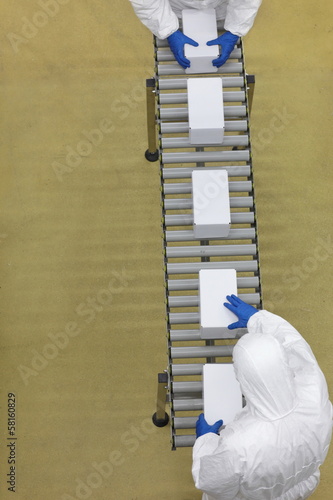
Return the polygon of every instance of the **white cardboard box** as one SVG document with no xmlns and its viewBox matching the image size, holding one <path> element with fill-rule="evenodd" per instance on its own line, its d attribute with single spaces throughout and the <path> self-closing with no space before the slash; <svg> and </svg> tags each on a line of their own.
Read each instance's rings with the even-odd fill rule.
<svg viewBox="0 0 333 500">
<path fill-rule="evenodd" d="M 212 339 L 231 338 L 236 334 L 237 330 L 229 330 L 228 325 L 237 321 L 237 317 L 222 304 L 227 301 L 226 296 L 232 294 L 237 295 L 237 278 L 235 269 L 215 269 L 211 270 L 199 270 L 199 301 L 200 323 L 200 336 L 204 339 Z"/>
<path fill-rule="evenodd" d="M 218 170 L 204 168 L 202 169 L 194 169 L 192 173 L 192 185 L 194 229 L 194 237 L 197 239 L 211 239 L 225 237 L 229 235 L 231 221 L 229 193 L 228 174 L 226 170 Z"/>
<path fill-rule="evenodd" d="M 206 420 L 209 425 L 213 425 L 217 421 L 223 419 L 223 426 L 233 421 L 235 417 L 242 409 L 242 395 L 239 383 L 236 378 L 232 363 L 224 363 L 222 364 L 205 364 L 203 368 L 203 388 L 204 410 L 204 415 Z"/>
<path fill-rule="evenodd" d="M 187 80 L 188 102 L 189 130 L 189 139 L 191 144 L 212 145 L 223 143 L 225 122 L 224 120 L 223 93 L 222 78 L 216 77 L 208 78 L 192 78 Z"/>
<path fill-rule="evenodd" d="M 191 66 L 184 71 L 188 74 L 201 73 L 212 73 L 217 72 L 217 67 L 213 66 L 212 61 L 219 56 L 219 45 L 207 46 L 207 41 L 215 39 L 218 37 L 216 15 L 215 9 L 184 9 L 182 13 L 183 33 L 197 42 L 200 46 L 196 47 L 185 43 L 184 50 L 185 57 L 190 60 Z"/>
</svg>

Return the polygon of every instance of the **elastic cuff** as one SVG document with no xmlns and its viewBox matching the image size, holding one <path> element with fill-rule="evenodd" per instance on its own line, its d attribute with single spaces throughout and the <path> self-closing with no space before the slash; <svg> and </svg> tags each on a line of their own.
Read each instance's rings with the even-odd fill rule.
<svg viewBox="0 0 333 500">
<path fill-rule="evenodd" d="M 257 320 L 259 320 L 258 315 L 258 314 L 263 311 L 258 311 L 252 315 L 249 319 L 247 325 L 248 330 L 250 333 L 250 329 L 253 328 Z"/>
<path fill-rule="evenodd" d="M 160 40 L 166 39 L 172 34 L 178 30 L 179 28 L 179 23 L 177 17 L 176 20 L 172 25 L 171 27 L 169 26 L 166 28 L 162 30 L 157 34 L 157 38 L 162 39 Z"/>
</svg>

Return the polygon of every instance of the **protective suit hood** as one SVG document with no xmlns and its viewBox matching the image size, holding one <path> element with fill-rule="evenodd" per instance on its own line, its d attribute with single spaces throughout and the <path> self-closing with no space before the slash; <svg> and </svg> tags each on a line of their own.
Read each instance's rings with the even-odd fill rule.
<svg viewBox="0 0 333 500">
<path fill-rule="evenodd" d="M 274 337 L 259 333 L 250 333 L 245 335 L 239 340 L 234 349 L 233 356 L 235 373 L 247 402 L 247 406 L 252 413 L 266 420 L 273 421 L 284 417 L 293 411 L 297 405 L 297 399 L 294 384 L 294 376 L 287 362 L 286 356 L 279 342 Z"/>
</svg>

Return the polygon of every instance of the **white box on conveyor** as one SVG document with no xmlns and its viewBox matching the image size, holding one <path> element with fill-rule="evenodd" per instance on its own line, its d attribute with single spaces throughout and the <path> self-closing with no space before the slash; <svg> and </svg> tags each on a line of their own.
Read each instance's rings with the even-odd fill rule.
<svg viewBox="0 0 333 500">
<path fill-rule="evenodd" d="M 191 144 L 210 145 L 220 144 L 223 142 L 225 122 L 224 120 L 223 93 L 222 78 L 215 77 L 209 78 L 192 78 L 187 80 L 188 100 L 189 132 L 189 139 Z"/>
<path fill-rule="evenodd" d="M 201 73 L 210 73 L 217 72 L 217 67 L 212 65 L 212 61 L 219 56 L 219 45 L 207 46 L 207 41 L 216 39 L 218 35 L 217 28 L 216 13 L 214 9 L 184 9 L 182 12 L 183 33 L 197 42 L 200 46 L 196 47 L 185 43 L 184 50 L 185 57 L 190 60 L 191 66 L 184 71 L 188 74 Z"/>
<path fill-rule="evenodd" d="M 233 421 L 235 417 L 242 409 L 242 395 L 239 383 L 236 378 L 233 365 L 229 363 L 221 364 L 205 364 L 203 368 L 203 388 L 204 410 L 204 415 L 206 420 L 209 425 L 213 425 L 217 421 L 223 419 L 223 426 Z"/>
<path fill-rule="evenodd" d="M 209 270 L 199 270 L 199 301 L 200 323 L 200 336 L 204 339 L 212 339 L 231 338 L 236 335 L 237 330 L 229 330 L 228 325 L 237 321 L 237 317 L 222 304 L 227 301 L 226 296 L 232 294 L 237 295 L 237 278 L 235 269 L 209 269 Z"/>
<path fill-rule="evenodd" d="M 231 219 L 230 210 L 228 175 L 227 171 L 223 170 L 202 168 L 203 169 L 194 169 L 192 173 L 192 187 L 194 230 L 194 237 L 197 239 L 210 239 L 227 237 L 230 230 Z"/>
</svg>

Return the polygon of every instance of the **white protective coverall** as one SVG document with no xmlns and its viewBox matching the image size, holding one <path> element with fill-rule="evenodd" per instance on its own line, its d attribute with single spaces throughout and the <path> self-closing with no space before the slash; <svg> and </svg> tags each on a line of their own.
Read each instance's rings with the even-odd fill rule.
<svg viewBox="0 0 333 500">
<path fill-rule="evenodd" d="M 196 440 L 193 450 L 193 465 L 192 472 L 196 487 L 204 491 L 203 500 L 303 500 L 309 497 L 318 485 L 320 476 L 319 467 L 327 456 L 332 430 L 332 406 L 329 400 L 327 385 L 323 374 L 318 365 L 309 345 L 291 325 L 280 317 L 266 311 L 261 311 L 252 315 L 248 322 L 248 333 L 239 340 L 234 349 L 234 368 L 247 404 L 231 423 L 224 428 L 219 435 L 212 433 L 205 434 Z"/>
<path fill-rule="evenodd" d="M 178 30 L 179 26 L 178 18 L 181 18 L 181 10 L 190 8 L 197 9 L 215 8 L 218 20 L 225 20 L 224 25 L 225 29 L 238 36 L 244 36 L 251 28 L 262 0 L 130 0 L 136 14 L 145 26 L 147 26 L 154 35 L 161 39 L 165 39 L 173 33 Z"/>
</svg>

